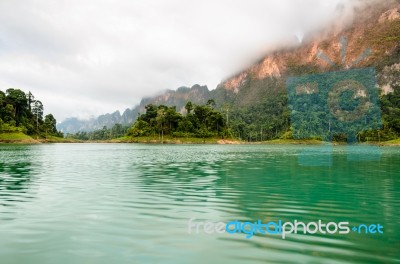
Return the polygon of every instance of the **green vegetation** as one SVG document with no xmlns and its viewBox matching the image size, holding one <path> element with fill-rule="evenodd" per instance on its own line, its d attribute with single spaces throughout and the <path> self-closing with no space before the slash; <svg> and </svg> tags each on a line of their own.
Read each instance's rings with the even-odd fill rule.
<svg viewBox="0 0 400 264">
<path fill-rule="evenodd" d="M 111 129 L 105 128 L 91 132 L 80 132 L 76 134 L 67 136 L 67 138 L 86 141 L 128 142 L 143 143 L 216 143 L 222 139 L 233 139 L 239 142 L 260 142 L 270 144 L 321 144 L 324 135 L 311 134 L 303 139 L 294 139 L 292 132 L 293 128 L 291 122 L 287 94 L 278 92 L 276 95 L 251 106 L 234 109 L 228 103 L 218 109 L 222 111 L 218 111 L 214 100 L 210 99 L 206 105 L 196 105 L 189 102 L 185 105 L 186 115 L 177 112 L 176 107 L 158 106 L 150 104 L 145 107 L 146 112 L 138 117 L 137 121 L 130 128 L 117 124 Z M 383 128 L 379 130 L 371 129 L 357 132 L 357 141 L 362 142 L 381 142 L 398 138 L 400 131 L 400 88 L 396 87 L 395 92 L 390 94 L 381 96 L 380 101 L 383 123 Z M 347 139 L 345 134 L 338 134 L 332 136 L 332 141 L 344 143 Z M 343 100 L 341 107 L 350 109 L 354 108 L 354 102 Z M 303 118 L 304 128 L 309 127 L 308 118 Z M 323 124 L 328 127 L 327 123 L 323 120 L 313 123 L 314 125 Z"/>
<path fill-rule="evenodd" d="M 63 138 L 55 136 L 47 136 L 46 138 L 42 138 L 37 141 L 39 141 L 43 143 L 81 143 L 82 141 L 77 139 L 71 138 Z"/>
<path fill-rule="evenodd" d="M 233 110 L 229 115 L 229 120 L 228 125 L 232 134 L 235 138 L 249 142 L 271 140 L 280 138 L 290 128 L 289 111 L 287 107 L 287 94 L 281 94 L 271 97 L 263 102 L 255 104 L 249 107 L 245 107 Z"/>
<path fill-rule="evenodd" d="M 275 96 L 253 106 L 236 109 L 229 113 L 229 121 L 228 125 L 233 136 L 238 139 L 250 142 L 283 139 L 293 139 L 292 133 L 293 129 L 287 99 L 287 95 L 282 93 L 281 95 Z M 358 142 L 381 142 L 396 139 L 400 137 L 400 85 L 391 84 L 395 91 L 386 95 L 381 95 L 379 100 L 382 116 L 382 129 L 373 129 L 363 130 L 364 128 L 361 123 L 355 133 Z M 309 122 L 304 118 L 304 122 L 300 124 L 306 132 L 310 125 L 328 129 L 330 124 L 325 120 L 318 121 L 318 111 L 315 111 L 315 116 L 313 116 L 313 122 Z M 321 137 L 324 137 L 323 133 L 315 128 L 310 129 L 316 134 L 309 134 L 304 140 Z M 338 133 L 331 137 L 333 141 L 342 142 L 348 141 L 346 135 Z M 340 106 L 344 109 L 354 107 L 353 102 L 342 101 Z M 373 125 L 369 124 L 369 127 L 378 127 L 377 123 Z"/>
<path fill-rule="evenodd" d="M 393 88 L 393 92 L 386 95 L 381 96 L 381 107 L 383 122 L 383 135 L 388 139 L 394 139 L 400 135 L 400 83 L 398 83 L 400 76 L 400 71 L 391 85 Z"/>
<path fill-rule="evenodd" d="M 210 99 L 206 105 L 197 105 L 187 101 L 185 107 L 187 114 L 183 115 L 176 111 L 176 106 L 170 107 L 163 105 L 158 106 L 151 104 L 146 105 L 144 114 L 139 114 L 138 118 L 134 124 L 130 127 L 116 124 L 110 129 L 105 126 L 101 129 L 90 132 L 79 132 L 75 134 L 68 134 L 66 138 L 71 139 L 96 142 L 100 141 L 113 142 L 132 142 L 155 143 L 217 143 L 218 140 L 229 137 L 229 132 L 227 128 L 223 114 L 214 109 L 216 105 L 214 100 Z"/>
<path fill-rule="evenodd" d="M 19 89 L 9 88 L 5 93 L 0 90 L 0 140 L 3 142 L 10 142 L 17 141 L 32 140 L 32 136 L 36 138 L 45 138 L 50 136 L 57 137 L 63 137 L 62 133 L 58 132 L 56 128 L 56 120 L 52 114 L 49 114 L 43 117 L 43 105 L 40 100 L 36 100 L 31 92 L 27 94 Z"/>
<path fill-rule="evenodd" d="M 286 144 L 311 145 L 319 145 L 323 143 L 321 140 L 313 139 L 303 139 L 299 140 L 293 139 L 276 139 L 274 140 L 266 141 L 263 143 L 272 144 L 282 145 Z"/>
<path fill-rule="evenodd" d="M 176 111 L 176 107 L 168 107 L 164 105 L 157 106 L 150 104 L 145 107 L 146 113 L 139 116 L 137 120 L 132 127 L 128 131 L 128 136 L 135 138 L 139 138 L 145 136 L 158 137 L 161 142 L 164 142 L 165 137 L 168 136 L 175 138 L 202 138 L 204 143 L 207 138 L 225 138 L 229 135 L 223 114 L 216 110 L 215 109 L 215 100 L 209 99 L 206 105 L 196 105 L 188 102 L 185 107 L 187 114 L 183 116 L 182 114 Z"/>
<path fill-rule="evenodd" d="M 160 136 L 156 135 L 157 136 L 142 136 L 138 137 L 126 136 L 114 139 L 106 142 L 117 143 L 153 143 L 158 144 L 162 143 L 169 144 L 216 144 L 222 139 L 220 138 L 216 138 L 212 137 L 210 138 L 188 137 L 175 137 L 168 135 L 164 136 L 162 140 Z"/>
<path fill-rule="evenodd" d="M 400 146 L 400 139 L 394 139 L 396 140 L 392 140 L 379 143 L 379 145 L 388 146 Z"/>
<path fill-rule="evenodd" d="M 111 128 L 110 129 L 105 126 L 101 129 L 95 130 L 90 132 L 82 131 L 79 132 L 74 134 L 67 134 L 66 137 L 68 139 L 84 141 L 96 141 L 109 140 L 119 138 L 125 136 L 130 126 L 123 126 L 120 124 L 116 124 Z"/>
<path fill-rule="evenodd" d="M 229 116 L 228 125 L 233 136 L 238 139 L 244 140 L 249 142 L 282 139 L 293 139 L 292 131 L 299 131 L 293 128 L 293 121 L 289 111 L 288 98 L 285 87 L 279 82 L 270 79 L 263 83 L 267 88 L 272 85 L 276 87 L 269 92 L 264 92 L 269 96 L 258 99 L 254 96 L 247 101 L 253 101 L 253 104 L 248 103 L 244 106 L 239 108 L 235 106 L 235 100 L 227 107 L 226 105 L 219 107 Z M 393 93 L 379 95 L 379 103 L 382 115 L 383 116 L 374 118 L 375 123 L 371 124 L 371 120 L 368 120 L 368 127 L 361 123 L 353 125 L 355 132 L 356 140 L 360 142 L 379 142 L 392 140 L 400 137 L 400 84 L 398 81 L 400 78 L 400 71 L 393 71 L 390 76 L 392 81 L 388 84 L 393 88 Z M 315 115 L 307 117 L 313 119 L 312 122 L 308 122 L 304 115 L 302 122 L 298 121 L 297 126 L 307 133 L 307 129 L 315 133 L 303 137 L 306 139 L 324 137 L 324 133 L 321 129 L 329 130 L 329 127 L 337 132 L 344 129 L 335 126 L 327 120 L 322 120 L 320 115 L 320 109 L 312 109 Z M 354 110 L 360 102 L 357 101 L 343 100 L 352 96 L 342 94 L 339 102 L 342 109 L 350 111 Z M 312 67 L 305 65 L 304 67 L 300 66 L 293 68 L 289 68 L 288 71 L 296 74 L 301 73 L 301 76 L 315 73 Z M 315 105 L 316 98 L 306 96 L 305 98 L 297 101 L 299 110 L 306 104 L 310 106 Z M 337 142 L 343 142 L 347 141 L 346 134 L 339 133 L 325 137 Z M 249 82 L 246 79 L 245 83 L 241 89 L 248 89 L 253 90 L 249 83 L 256 85 L 254 80 Z M 378 113 L 377 109 L 370 109 L 368 115 L 370 118 Z M 376 120 L 382 120 L 382 128 L 378 130 Z M 394 55 L 397 61 L 400 59 L 400 49 Z M 277 86 L 281 90 L 276 92 Z M 256 97 L 262 97 L 258 93 Z M 309 97 L 309 101 L 305 100 Z"/>
<path fill-rule="evenodd" d="M 22 133 L 23 132 L 12 132 L 10 133 L 0 133 L 0 142 L 7 143 L 36 143 L 38 142 L 31 137 Z"/>
</svg>

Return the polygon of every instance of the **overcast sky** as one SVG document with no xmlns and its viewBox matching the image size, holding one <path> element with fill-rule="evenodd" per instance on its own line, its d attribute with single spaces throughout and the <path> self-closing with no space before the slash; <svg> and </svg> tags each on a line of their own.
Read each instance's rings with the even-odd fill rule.
<svg viewBox="0 0 400 264">
<path fill-rule="evenodd" d="M 351 0 L 231 0 L 122 0 L 118 1 L 90 0 L 42 0 L 36 1 L 0 0 L 0 89 L 4 91 L 10 87 L 30 91 L 45 105 L 45 113 L 53 113 L 59 122 L 70 116 L 86 118 L 135 106 L 142 97 L 156 94 L 164 90 L 197 84 L 206 85 L 212 90 L 222 80 L 241 70 L 277 44 L 300 38 L 327 24 L 334 18 L 339 2 L 351 2 Z"/>
</svg>

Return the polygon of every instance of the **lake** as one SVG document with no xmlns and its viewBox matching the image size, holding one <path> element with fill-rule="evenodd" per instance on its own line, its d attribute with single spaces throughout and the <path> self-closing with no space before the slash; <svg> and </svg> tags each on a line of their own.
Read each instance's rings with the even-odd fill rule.
<svg viewBox="0 0 400 264">
<path fill-rule="evenodd" d="M 334 146 L 331 153 L 325 153 L 331 164 L 301 164 L 304 146 L 262 145 L 152 145 L 130 144 L 41 144 L 37 145 L 0 145 L 0 263 L 39 263 L 224 263 L 392 263 L 400 261 L 400 147 L 381 147 L 379 160 L 349 159 L 347 146 Z M 210 235 L 196 225 L 189 228 L 189 219 L 198 224 L 205 221 L 229 223 L 236 220 L 240 223 L 261 221 L 265 223 L 270 221 L 335 222 L 349 222 L 349 228 L 360 227 L 358 231 L 351 230 L 346 234 L 317 232 L 313 234 L 300 232 L 289 234 L 283 239 L 280 234 L 256 234 L 248 239 L 245 233 L 216 232 Z M 366 232 L 369 225 L 382 225 L 382 234 L 373 228 Z"/>
</svg>

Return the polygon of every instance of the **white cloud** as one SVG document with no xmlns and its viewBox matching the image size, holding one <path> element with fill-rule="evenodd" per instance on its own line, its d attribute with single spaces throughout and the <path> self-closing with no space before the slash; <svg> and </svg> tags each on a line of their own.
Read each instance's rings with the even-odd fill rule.
<svg viewBox="0 0 400 264">
<path fill-rule="evenodd" d="M 0 89 L 4 91 L 11 86 L 31 92 L 44 103 L 46 112 L 53 112 L 59 121 L 70 116 L 86 117 L 125 108 L 137 104 L 141 98 L 167 89 L 173 89 L 183 85 L 206 84 L 212 89 L 223 79 L 242 69 L 278 43 L 307 34 L 327 24 L 333 17 L 339 0 L 219 0 L 189 1 L 181 0 L 103 1 L 95 0 L 45 1 L 25 1 L 1 0 L 0 5 Z"/>
</svg>

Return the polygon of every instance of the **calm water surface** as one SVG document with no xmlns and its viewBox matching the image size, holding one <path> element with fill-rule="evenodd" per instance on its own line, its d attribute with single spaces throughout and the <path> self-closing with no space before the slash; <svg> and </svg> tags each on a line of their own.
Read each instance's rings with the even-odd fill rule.
<svg viewBox="0 0 400 264">
<path fill-rule="evenodd" d="M 381 148 L 382 155 L 379 162 L 347 161 L 346 147 L 334 147 L 331 167 L 314 167 L 300 166 L 298 162 L 301 146 L 148 145 L 128 144 L 44 144 L 31 146 L 0 145 L 0 263 L 119 263 L 400 263 L 400 148 Z M 384 234 L 360 234 L 353 232 L 347 235 L 293 234 L 284 239 L 277 235 L 257 235 L 247 240 L 244 234 L 188 234 L 188 221 L 190 219 L 228 222 L 233 220 L 248 221 L 295 221 L 349 221 L 352 225 L 378 223 L 384 226 Z"/>
</svg>

